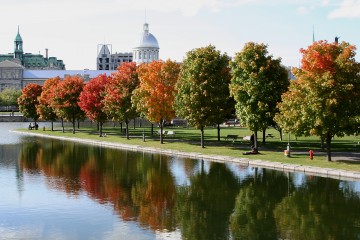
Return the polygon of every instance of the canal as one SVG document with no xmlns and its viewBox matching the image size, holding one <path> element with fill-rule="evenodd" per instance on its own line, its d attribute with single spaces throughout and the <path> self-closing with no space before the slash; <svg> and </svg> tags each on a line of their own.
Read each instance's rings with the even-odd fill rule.
<svg viewBox="0 0 360 240">
<path fill-rule="evenodd" d="M 226 164 L 164 155 L 104 148 L 76 143 L 15 134 L 7 131 L 14 128 L 27 127 L 26 123 L 0 123 L 0 239 L 127 239 L 131 240 L 168 239 L 210 240 L 215 239 L 360 239 L 360 182 L 344 181 L 307 175 L 300 173 L 289 173 L 259 168 L 247 167 L 233 163 Z"/>
</svg>

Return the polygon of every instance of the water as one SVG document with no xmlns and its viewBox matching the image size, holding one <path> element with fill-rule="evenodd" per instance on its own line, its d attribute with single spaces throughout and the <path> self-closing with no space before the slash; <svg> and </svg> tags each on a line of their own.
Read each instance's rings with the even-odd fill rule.
<svg viewBox="0 0 360 240">
<path fill-rule="evenodd" d="M 23 124 L 9 123 L 0 123 L 0 239 L 191 239 L 351 239 L 360 239 L 360 182 L 350 182 L 310 176 L 298 173 L 286 173 L 258 168 L 246 167 L 235 164 L 212 163 L 194 159 L 189 159 L 103 148 L 9 133 L 7 129 L 28 126 Z"/>
</svg>

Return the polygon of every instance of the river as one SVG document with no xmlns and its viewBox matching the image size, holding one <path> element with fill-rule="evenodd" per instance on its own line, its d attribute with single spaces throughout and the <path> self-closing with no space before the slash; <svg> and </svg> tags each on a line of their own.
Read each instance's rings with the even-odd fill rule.
<svg viewBox="0 0 360 240">
<path fill-rule="evenodd" d="M 0 123 L 0 239 L 137 239 L 141 240 L 154 239 L 195 239 L 360 239 L 360 188 L 359 182 L 344 181 L 307 175 L 300 173 L 291 173 L 251 167 L 246 167 L 233 163 L 219 163 L 147 153 L 110 149 L 82 144 L 16 134 L 8 131 L 15 128 L 26 127 L 28 123 Z"/>
</svg>

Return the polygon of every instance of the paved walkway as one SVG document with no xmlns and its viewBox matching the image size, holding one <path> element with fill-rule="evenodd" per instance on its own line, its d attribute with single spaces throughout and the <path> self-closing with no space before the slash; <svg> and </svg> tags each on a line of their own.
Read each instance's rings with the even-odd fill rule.
<svg viewBox="0 0 360 240">
<path fill-rule="evenodd" d="M 231 162 L 246 166 L 266 168 L 288 172 L 300 172 L 311 175 L 319 176 L 351 181 L 360 181 L 360 172 L 317 167 L 300 165 L 298 164 L 293 164 L 278 162 L 273 162 L 261 160 L 254 160 L 250 159 L 216 155 L 209 155 L 193 152 L 183 152 L 175 150 L 164 149 L 140 146 L 127 144 L 107 142 L 102 140 L 96 140 L 84 139 L 73 137 L 54 136 L 37 133 L 33 133 L 17 131 L 12 131 L 14 132 L 27 135 L 31 135 L 69 141 L 73 141 L 83 143 L 107 147 L 137 151 L 153 152 L 175 156 L 186 157 L 211 161 L 222 162 Z M 334 161 L 355 161 L 360 163 L 360 153 L 341 153 L 337 152 L 332 155 Z M 305 152 L 294 152 L 291 154 L 308 154 Z M 325 155 L 327 153 L 321 152 L 316 152 L 314 156 L 321 154 Z"/>
</svg>

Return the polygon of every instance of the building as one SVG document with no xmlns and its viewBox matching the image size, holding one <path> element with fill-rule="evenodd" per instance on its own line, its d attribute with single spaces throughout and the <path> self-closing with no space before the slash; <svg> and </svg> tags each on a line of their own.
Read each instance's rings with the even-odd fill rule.
<svg viewBox="0 0 360 240">
<path fill-rule="evenodd" d="M 65 69 L 65 65 L 62 60 L 58 60 L 56 57 L 48 57 L 48 49 L 46 49 L 46 57 L 40 54 L 24 53 L 23 48 L 23 41 L 18 28 L 18 32 L 15 38 L 14 45 L 14 52 L 6 54 L 0 54 L 0 62 L 7 60 L 12 61 L 21 65 L 26 69 L 52 69 L 63 70 Z"/>
<path fill-rule="evenodd" d="M 144 63 L 148 63 L 154 60 L 159 60 L 159 45 L 157 40 L 154 35 L 149 32 L 149 24 L 145 23 L 143 27 L 143 31 L 141 35 L 139 44 L 133 49 L 133 53 L 129 52 L 119 53 L 112 54 L 112 44 L 102 44 L 98 45 L 97 66 L 97 70 L 116 70 L 118 66 L 125 62 L 135 62 L 138 64 Z"/>
<path fill-rule="evenodd" d="M 58 70 L 54 69 L 42 70 L 25 69 L 25 67 L 18 63 L 8 60 L 0 62 L 0 92 L 7 88 L 22 89 L 27 85 L 31 83 L 35 83 L 41 85 L 43 85 L 46 80 L 50 78 L 54 78 L 58 76 L 62 79 L 68 76 L 75 76 L 73 75 L 81 76 L 84 80 L 86 82 L 93 78 L 98 76 L 102 74 L 109 76 L 115 71 L 87 70 Z"/>
<path fill-rule="evenodd" d="M 112 48 L 112 44 L 100 44 L 102 45 L 98 45 L 97 66 L 97 70 L 116 70 L 118 66 L 122 64 L 124 62 L 132 62 L 133 60 L 133 56 L 131 52 L 119 53 L 112 54 L 111 52 Z M 100 47 L 100 52 L 99 50 Z"/>
<path fill-rule="evenodd" d="M 159 60 L 159 45 L 157 40 L 154 35 L 152 35 L 149 31 L 149 27 L 148 23 L 145 23 L 143 27 L 143 32 L 141 35 L 140 42 L 138 46 L 134 48 L 133 52 L 134 60 L 137 64 L 146 63 L 148 63 L 155 60 Z"/>
</svg>

